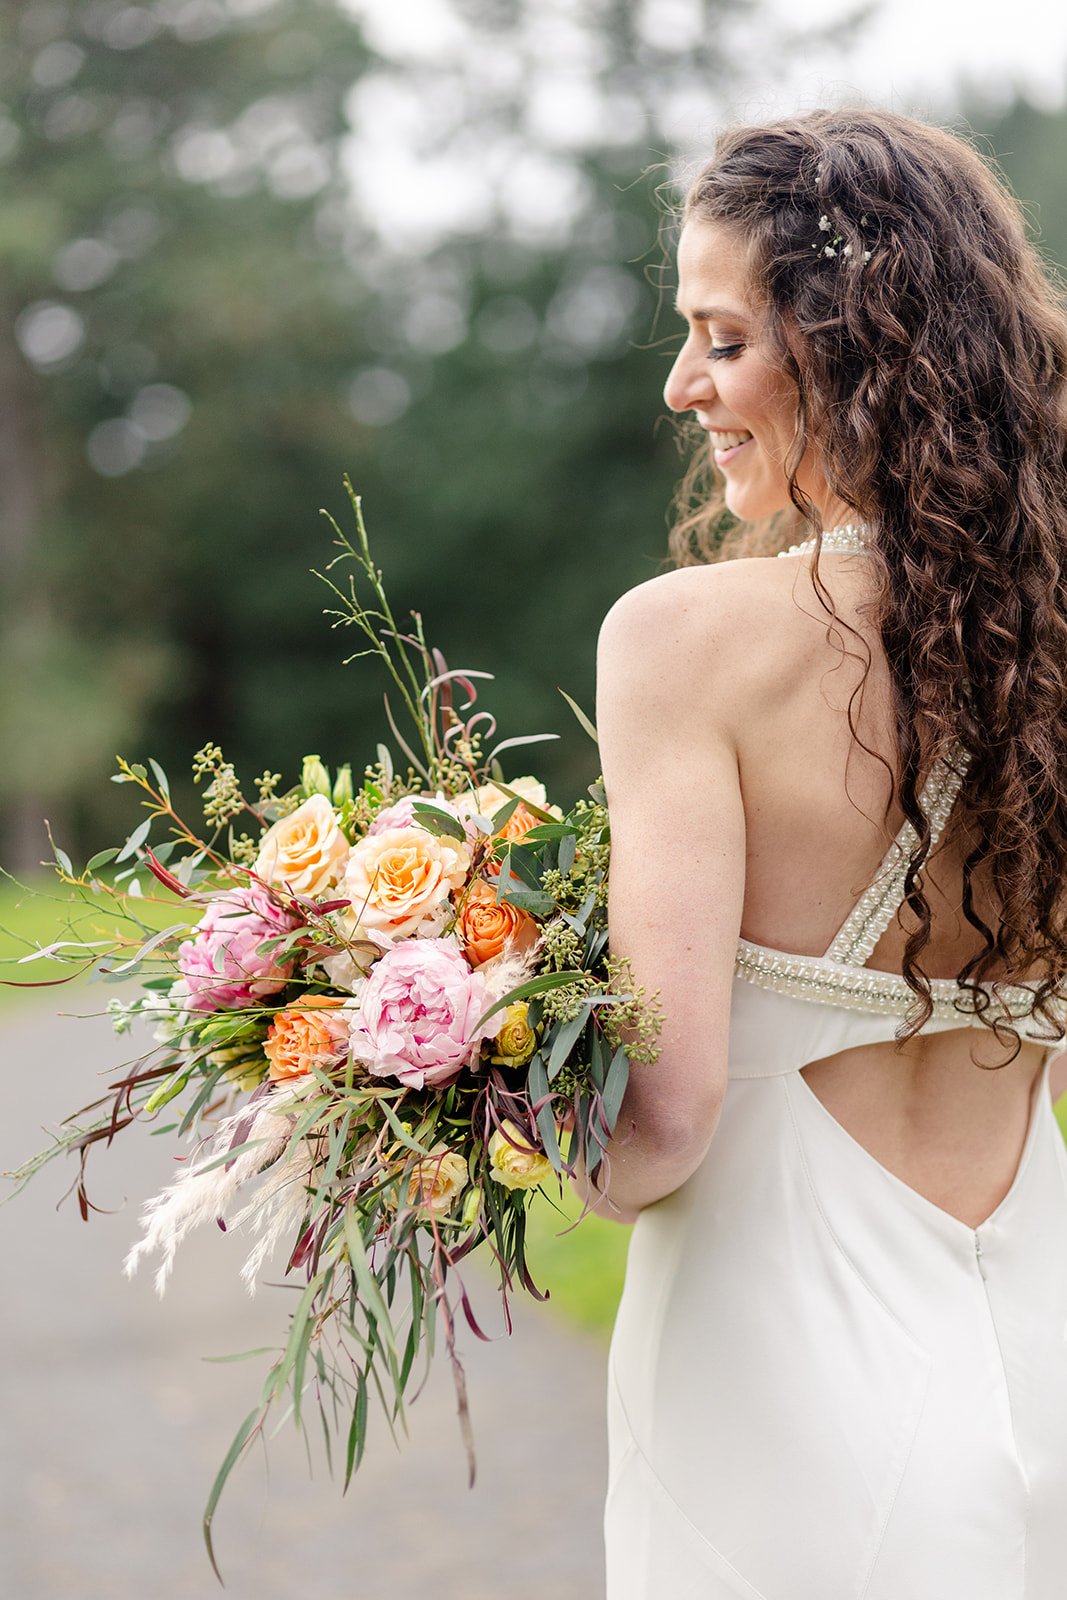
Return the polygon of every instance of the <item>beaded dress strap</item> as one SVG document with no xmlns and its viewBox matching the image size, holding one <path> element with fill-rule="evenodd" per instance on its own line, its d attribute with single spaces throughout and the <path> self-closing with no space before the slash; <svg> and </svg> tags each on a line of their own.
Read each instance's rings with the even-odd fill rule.
<svg viewBox="0 0 1067 1600">
<path fill-rule="evenodd" d="M 919 837 L 912 824 L 906 820 L 886 854 L 874 878 L 846 918 L 826 951 L 824 959 L 841 964 L 864 966 L 903 902 L 908 865 Z M 930 826 L 930 852 L 935 847 L 944 829 L 966 772 L 969 759 L 965 750 L 957 743 L 950 758 L 940 758 L 933 766 L 920 795 L 920 807 Z"/>
</svg>

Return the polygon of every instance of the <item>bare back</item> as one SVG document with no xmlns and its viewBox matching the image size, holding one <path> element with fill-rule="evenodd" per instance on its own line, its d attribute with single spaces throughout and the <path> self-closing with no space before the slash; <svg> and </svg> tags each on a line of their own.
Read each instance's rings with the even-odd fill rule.
<svg viewBox="0 0 1067 1600">
<path fill-rule="evenodd" d="M 760 586 L 767 633 L 757 641 L 758 667 L 750 712 L 738 734 L 739 765 L 746 825 L 746 870 L 741 935 L 755 942 L 802 954 L 821 955 L 877 869 L 904 815 L 895 804 L 884 826 L 881 821 L 891 786 L 887 768 L 852 739 L 848 723 L 848 699 L 862 678 L 866 653 L 844 627 L 827 640 L 828 616 L 810 581 L 809 558 L 745 562 Z M 1028 1041 L 1011 1064 L 993 1072 L 1007 1053 L 986 1028 L 962 1027 L 914 1038 L 900 1054 L 890 1042 L 851 1048 L 803 1068 L 804 1079 L 832 1116 L 885 1167 L 935 1204 L 973 1227 L 985 1220 L 1008 1191 L 1019 1163 L 1029 1122 L 1032 1092 L 1047 1049 Z M 852 709 L 860 739 L 896 769 L 889 672 L 880 639 L 863 610 L 872 593 L 870 559 L 863 555 L 823 554 L 819 572 L 843 622 L 855 628 L 870 648 L 871 666 L 862 698 Z M 929 977 L 953 977 L 982 944 L 961 910 L 961 849 L 951 827 L 924 872 L 934 929 L 920 960 Z M 899 973 L 912 919 L 905 907 L 876 945 L 869 966 Z"/>
</svg>

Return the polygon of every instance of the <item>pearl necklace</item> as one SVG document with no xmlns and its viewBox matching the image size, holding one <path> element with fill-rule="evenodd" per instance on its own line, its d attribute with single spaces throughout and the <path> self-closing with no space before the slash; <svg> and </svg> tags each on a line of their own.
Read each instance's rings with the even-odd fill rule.
<svg viewBox="0 0 1067 1600">
<path fill-rule="evenodd" d="M 865 553 L 870 550 L 874 542 L 872 530 L 866 525 L 850 523 L 824 531 L 822 537 L 822 551 L 829 552 Z M 779 558 L 805 555 L 815 550 L 817 539 L 813 536 L 804 541 L 778 553 Z"/>
</svg>

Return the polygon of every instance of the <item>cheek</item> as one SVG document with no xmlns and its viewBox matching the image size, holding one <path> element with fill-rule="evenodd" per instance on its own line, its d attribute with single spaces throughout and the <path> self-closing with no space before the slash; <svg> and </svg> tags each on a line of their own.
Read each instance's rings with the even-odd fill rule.
<svg viewBox="0 0 1067 1600">
<path fill-rule="evenodd" d="M 787 409 L 787 397 L 782 394 L 778 375 L 769 371 L 764 363 L 751 360 L 737 365 L 720 376 L 718 387 L 722 398 L 732 412 L 758 434 L 777 434 L 781 419 Z"/>
</svg>

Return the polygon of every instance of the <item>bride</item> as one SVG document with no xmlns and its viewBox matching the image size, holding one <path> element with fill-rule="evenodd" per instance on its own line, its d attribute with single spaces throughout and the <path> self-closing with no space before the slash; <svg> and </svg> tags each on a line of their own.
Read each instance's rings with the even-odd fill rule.
<svg viewBox="0 0 1067 1600">
<path fill-rule="evenodd" d="M 1067 322 L 1012 199 L 970 146 L 944 132 L 886 112 L 845 109 L 727 132 L 687 195 L 678 252 L 678 309 L 688 331 L 666 386 L 666 403 L 704 431 L 671 572 L 628 593 L 609 614 L 600 637 L 598 719 L 613 831 L 611 943 L 663 1006 L 662 1054 L 654 1068 L 634 1068 L 608 1160 L 582 1187 L 601 1213 L 635 1224 L 610 1358 L 607 1600 L 1059 1600 L 1067 1583 L 1067 1156 L 1053 1113 L 1067 1001 Z M 723 504 L 735 522 L 722 545 Z"/>
</svg>

